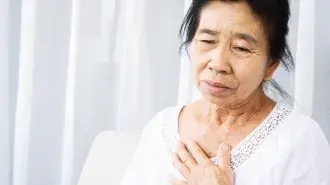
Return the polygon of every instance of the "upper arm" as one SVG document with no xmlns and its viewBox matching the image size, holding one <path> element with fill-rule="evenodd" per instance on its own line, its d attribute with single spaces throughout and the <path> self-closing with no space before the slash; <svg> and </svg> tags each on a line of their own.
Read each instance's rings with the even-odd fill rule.
<svg viewBox="0 0 330 185">
<path fill-rule="evenodd" d="M 154 185 L 155 180 L 157 180 L 157 176 L 159 172 L 160 166 L 159 152 L 161 147 L 161 126 L 163 119 L 162 117 L 165 111 L 161 111 L 146 125 L 144 129 L 137 147 L 133 155 L 130 163 L 127 169 L 123 180 L 121 185 Z"/>
<path fill-rule="evenodd" d="M 313 184 L 322 185 L 330 185 L 330 147 L 328 142 L 324 134 L 316 122 L 312 121 L 297 143 L 292 154 L 292 158 L 290 164 L 291 165 L 288 169 L 285 180 L 285 185 L 309 185 Z"/>
<path fill-rule="evenodd" d="M 132 184 L 140 185 L 144 185 L 143 182 L 144 179 L 148 177 L 145 176 L 149 174 L 147 173 L 146 172 L 146 168 L 148 165 L 148 160 L 150 153 L 149 149 L 150 151 L 149 145 L 148 136 L 144 134 L 142 134 L 141 138 L 135 151 L 132 156 L 132 158 L 130 162 L 128 167 L 127 167 L 125 175 L 122 181 L 121 185 L 134 185 Z"/>
</svg>

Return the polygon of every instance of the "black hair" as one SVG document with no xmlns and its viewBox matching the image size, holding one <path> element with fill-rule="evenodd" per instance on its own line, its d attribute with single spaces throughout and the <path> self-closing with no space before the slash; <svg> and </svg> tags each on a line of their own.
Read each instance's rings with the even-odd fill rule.
<svg viewBox="0 0 330 185">
<path fill-rule="evenodd" d="M 268 39 L 269 47 L 269 57 L 271 61 L 275 62 L 279 60 L 281 65 L 289 72 L 293 70 L 295 65 L 289 46 L 288 47 L 287 37 L 289 30 L 290 9 L 289 0 L 219 0 L 217 1 L 232 2 L 245 2 L 249 6 L 251 10 L 254 14 L 262 23 Z M 187 48 L 193 40 L 197 31 L 199 24 L 200 18 L 200 14 L 203 8 L 210 3 L 217 0 L 193 0 L 191 5 L 184 19 L 180 29 L 180 36 L 182 39 L 182 44 L 180 48 L 180 52 L 183 48 L 187 49 Z M 275 91 L 275 93 L 281 95 L 281 97 L 292 100 L 289 94 L 284 90 L 272 79 L 268 82 L 263 84 L 269 84 Z"/>
</svg>

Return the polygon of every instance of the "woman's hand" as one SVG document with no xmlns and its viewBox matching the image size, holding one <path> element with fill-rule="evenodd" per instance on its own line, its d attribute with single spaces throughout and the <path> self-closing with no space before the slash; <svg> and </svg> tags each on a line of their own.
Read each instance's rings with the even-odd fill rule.
<svg viewBox="0 0 330 185">
<path fill-rule="evenodd" d="M 186 180 L 187 181 L 183 181 L 176 179 L 172 180 L 172 185 L 233 185 L 233 174 L 232 170 L 230 166 L 230 146 L 227 144 L 222 144 L 220 148 L 217 153 L 218 165 L 216 165 L 211 161 L 200 147 L 196 142 L 192 142 L 188 144 L 187 149 L 183 143 L 179 142 L 177 149 L 177 153 L 173 155 L 173 163 Z"/>
</svg>

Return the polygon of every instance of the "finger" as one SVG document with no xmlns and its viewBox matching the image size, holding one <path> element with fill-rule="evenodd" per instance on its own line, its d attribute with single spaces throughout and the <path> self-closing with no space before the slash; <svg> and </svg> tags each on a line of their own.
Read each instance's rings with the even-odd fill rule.
<svg viewBox="0 0 330 185">
<path fill-rule="evenodd" d="M 185 146 L 182 142 L 178 142 L 177 145 L 177 154 L 180 159 L 182 162 L 187 167 L 191 170 L 197 166 L 197 164 L 195 160 L 192 156 L 187 150 L 185 147 Z"/>
<path fill-rule="evenodd" d="M 225 143 L 223 143 L 220 147 L 220 148 L 217 153 L 218 163 L 219 168 L 225 171 L 229 169 L 231 169 L 230 164 L 230 156 L 231 146 Z"/>
<path fill-rule="evenodd" d="M 188 185 L 186 182 L 178 179 L 173 179 L 171 183 L 173 185 Z"/>
<path fill-rule="evenodd" d="M 209 159 L 203 150 L 196 141 L 193 141 L 188 143 L 188 148 L 191 153 L 199 165 L 200 164 L 204 165 L 208 165 L 212 164 L 211 160 Z"/>
<path fill-rule="evenodd" d="M 190 171 L 184 164 L 180 159 L 178 155 L 177 154 L 173 154 L 172 157 L 172 162 L 174 166 L 175 167 L 176 167 L 182 176 L 186 179 L 188 179 L 188 178 L 190 175 Z"/>
</svg>

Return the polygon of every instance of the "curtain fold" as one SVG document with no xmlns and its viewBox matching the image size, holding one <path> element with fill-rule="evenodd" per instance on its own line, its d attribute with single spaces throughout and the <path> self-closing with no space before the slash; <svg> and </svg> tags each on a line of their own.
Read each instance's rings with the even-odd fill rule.
<svg viewBox="0 0 330 185">
<path fill-rule="evenodd" d="M 28 146 L 30 141 L 30 129 L 32 105 L 32 92 L 34 73 L 33 74 L 34 62 L 34 52 L 35 28 L 36 20 L 35 22 L 36 10 L 36 2 L 32 0 L 33 1 L 28 1 L 22 2 L 21 11 L 22 9 L 21 18 L 22 22 L 21 26 L 20 47 L 21 52 L 19 55 L 20 65 L 18 69 L 18 79 L 17 100 L 15 116 L 15 132 L 13 142 L 13 173 L 12 180 L 13 185 L 27 184 L 28 163 L 29 153 L 30 150 Z"/>
<path fill-rule="evenodd" d="M 91 144 L 98 133 L 104 130 L 125 130 L 139 133 L 154 114 L 167 106 L 175 105 L 177 101 L 179 81 L 180 57 L 177 50 L 179 45 L 178 30 L 183 14 L 184 2 L 175 0 L 166 1 L 142 0 L 144 1 L 126 0 L 5 0 L 0 3 L 0 60 L 0 90 L 0 139 L 0 185 L 74 185 L 77 181 Z"/>
<path fill-rule="evenodd" d="M 296 60 L 299 62 L 296 62 L 295 85 L 295 89 L 296 109 L 304 113 L 309 116 L 312 116 L 313 108 L 313 99 L 314 75 L 314 67 L 315 59 L 314 61 L 315 39 L 315 1 L 311 1 L 301 0 L 299 10 L 299 27 L 297 35 L 298 37 Z"/>
<path fill-rule="evenodd" d="M 11 184 L 11 175 L 10 171 L 11 167 L 11 145 L 10 125 L 5 123 L 9 123 L 10 117 L 9 102 L 10 104 L 9 97 L 9 66 L 8 62 L 9 58 L 9 47 L 8 49 L 9 41 L 9 7 L 9 0 L 5 0 L 0 2 L 0 58 L 0 88 L 1 86 L 0 95 L 0 154 L 0 184 Z"/>
</svg>

